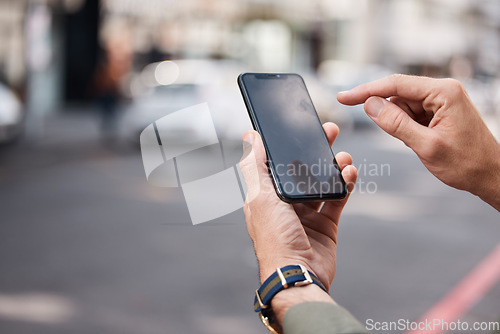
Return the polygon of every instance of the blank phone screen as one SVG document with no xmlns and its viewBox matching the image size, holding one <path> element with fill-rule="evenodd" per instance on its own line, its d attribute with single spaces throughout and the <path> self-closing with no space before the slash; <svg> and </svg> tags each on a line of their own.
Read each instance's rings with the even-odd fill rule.
<svg viewBox="0 0 500 334">
<path fill-rule="evenodd" d="M 316 199 L 341 198 L 345 196 L 345 185 L 331 149 L 303 80 L 298 74 L 252 74 L 248 73 L 242 75 L 240 79 L 240 85 L 245 92 L 245 97 L 254 125 L 261 135 L 266 148 L 269 167 L 271 168 L 276 185 L 285 196 L 291 199 Z"/>
</svg>

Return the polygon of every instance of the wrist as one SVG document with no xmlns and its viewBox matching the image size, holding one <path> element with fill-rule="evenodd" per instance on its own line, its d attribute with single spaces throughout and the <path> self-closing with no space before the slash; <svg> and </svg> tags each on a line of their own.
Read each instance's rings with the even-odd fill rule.
<svg viewBox="0 0 500 334">
<path fill-rule="evenodd" d="M 281 333 L 280 324 L 286 311 L 293 305 L 306 301 L 318 301 L 322 300 L 329 301 L 328 293 L 326 289 L 318 278 L 301 264 L 292 264 L 277 269 L 273 274 L 266 278 L 260 287 L 255 291 L 254 304 L 254 311 L 258 313 L 261 320 L 268 330 L 272 333 Z M 278 303 L 274 302 L 274 298 L 283 291 L 291 289 L 296 290 L 295 292 L 282 294 L 278 298 Z M 307 287 L 311 285 L 317 286 L 319 290 L 325 292 L 322 294 L 315 289 L 305 288 L 301 291 L 297 288 L 302 287 Z M 276 310 L 278 312 L 279 320 L 277 316 Z M 273 305 L 277 306 L 275 310 Z"/>
<path fill-rule="evenodd" d="M 489 204 L 497 210 L 500 211 L 500 145 L 496 145 L 496 151 L 491 154 L 492 159 L 484 166 L 485 171 L 481 177 L 479 184 L 480 184 L 476 192 L 473 192 L 473 194 L 477 195 L 480 199 Z"/>
<path fill-rule="evenodd" d="M 281 325 L 285 314 L 291 307 L 300 303 L 317 301 L 324 302 L 335 303 L 328 293 L 324 291 L 317 285 L 312 284 L 306 286 L 294 287 L 287 289 L 281 291 L 275 295 L 271 302 L 271 306 L 278 323 Z"/>
</svg>

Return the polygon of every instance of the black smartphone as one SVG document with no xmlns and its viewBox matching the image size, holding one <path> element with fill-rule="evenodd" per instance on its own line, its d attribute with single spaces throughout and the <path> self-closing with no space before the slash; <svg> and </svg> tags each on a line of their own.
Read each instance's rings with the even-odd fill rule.
<svg viewBox="0 0 500 334">
<path fill-rule="evenodd" d="M 347 194 L 347 189 L 339 168 L 307 89 L 304 81 L 299 74 L 242 73 L 238 78 L 238 83 L 254 129 L 260 133 L 266 150 L 268 168 L 278 195 L 282 200 L 288 203 L 335 200 L 345 198 Z"/>
</svg>

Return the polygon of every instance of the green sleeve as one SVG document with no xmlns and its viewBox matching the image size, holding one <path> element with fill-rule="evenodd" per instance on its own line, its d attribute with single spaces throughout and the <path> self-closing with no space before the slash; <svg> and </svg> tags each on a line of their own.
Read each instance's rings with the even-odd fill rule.
<svg viewBox="0 0 500 334">
<path fill-rule="evenodd" d="M 283 332 L 286 334 L 307 334 L 311 333 L 318 334 L 364 334 L 368 333 L 364 326 L 353 317 L 347 310 L 336 304 L 324 302 L 305 302 L 292 306 L 285 314 L 283 324 Z"/>
</svg>

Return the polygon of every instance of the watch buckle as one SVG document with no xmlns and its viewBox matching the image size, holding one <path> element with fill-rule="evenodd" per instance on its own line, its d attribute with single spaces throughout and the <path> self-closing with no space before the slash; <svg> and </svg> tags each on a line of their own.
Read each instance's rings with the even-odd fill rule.
<svg viewBox="0 0 500 334">
<path fill-rule="evenodd" d="M 263 304 L 259 294 L 258 289 L 254 292 L 256 293 L 257 300 L 261 309 L 266 309 L 270 306 Z M 260 312 L 259 313 L 260 315 Z"/>
<path fill-rule="evenodd" d="M 312 277 L 311 276 L 308 271 L 304 266 L 299 264 L 300 267 L 303 275 L 305 276 L 305 280 L 301 281 L 295 282 L 294 286 L 303 286 L 308 285 L 313 283 Z"/>
</svg>

